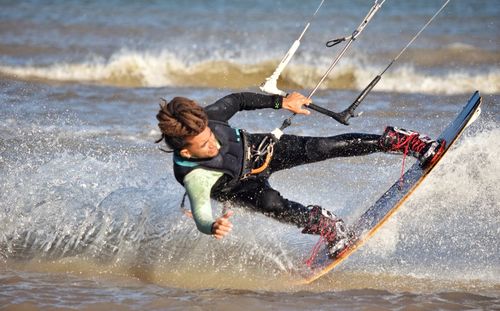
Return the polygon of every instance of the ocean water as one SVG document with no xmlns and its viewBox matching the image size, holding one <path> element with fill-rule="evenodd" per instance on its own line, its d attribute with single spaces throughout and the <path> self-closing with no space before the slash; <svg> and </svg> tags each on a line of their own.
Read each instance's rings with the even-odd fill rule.
<svg viewBox="0 0 500 311">
<path fill-rule="evenodd" d="M 171 173 L 171 156 L 160 151 L 153 142 L 160 136 L 155 117 L 160 97 L 187 96 L 206 106 L 227 93 L 258 90 L 258 85 L 269 76 L 321 1 L 113 1 L 0 1 L 0 310 L 233 310 L 236 306 L 242 310 L 489 310 L 500 309 L 500 169 L 497 156 L 500 152 L 499 104 L 500 100 L 499 7 L 495 1 L 453 0 L 389 70 L 359 108 L 364 113 L 347 127 L 317 113 L 296 117 L 288 134 L 328 136 L 348 132 L 380 133 L 387 124 L 406 127 L 437 136 L 477 89 L 483 95 L 483 111 L 409 200 L 372 239 L 335 270 L 311 285 L 297 287 L 295 270 L 302 268 L 317 238 L 301 235 L 298 229 L 234 205 L 233 233 L 221 242 L 201 234 L 179 208 L 183 192 Z M 363 157 L 335 159 L 279 172 L 269 180 L 285 197 L 307 204 L 321 204 L 351 223 L 399 178 L 402 158 L 394 155 L 376 154 Z M 349 50 L 313 98 L 316 104 L 338 111 L 347 107 L 371 79 L 382 71 L 444 1 L 387 1 Z M 325 48 L 325 41 L 351 34 L 374 1 L 325 1 L 278 84 L 283 89 L 309 93 L 341 48 Z M 238 113 L 230 123 L 253 132 L 268 132 L 290 115 L 286 111 L 263 110 Z M 213 201 L 214 214 L 223 207 Z M 407 168 L 415 161 L 408 158 Z"/>
</svg>

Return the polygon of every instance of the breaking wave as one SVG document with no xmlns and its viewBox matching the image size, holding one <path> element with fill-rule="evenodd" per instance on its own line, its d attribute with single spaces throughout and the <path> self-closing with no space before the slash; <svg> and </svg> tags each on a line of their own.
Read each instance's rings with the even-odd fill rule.
<svg viewBox="0 0 500 311">
<path fill-rule="evenodd" d="M 237 89 L 258 87 L 274 70 L 280 59 L 266 59 L 249 63 L 248 61 L 207 59 L 189 63 L 167 51 L 155 53 L 128 51 L 120 51 L 106 59 L 98 57 L 77 63 L 56 63 L 45 66 L 32 65 L 26 66 L 0 66 L 0 75 L 10 76 L 17 79 L 47 82 L 53 81 L 67 83 L 84 83 L 125 87 L 162 87 L 166 86 L 189 87 L 232 88 Z M 480 89 L 482 93 L 496 94 L 500 93 L 500 71 L 498 67 L 484 66 L 485 70 L 467 69 L 465 63 L 436 71 L 428 68 L 433 66 L 428 59 L 415 55 L 410 63 L 402 64 L 388 71 L 375 89 L 382 91 L 409 93 L 442 94 L 461 94 Z M 360 56 L 354 59 L 343 59 L 322 86 L 322 89 L 362 90 L 385 66 L 365 65 L 367 56 Z M 281 89 L 312 89 L 322 76 L 328 65 L 328 59 L 303 61 L 299 59 L 291 62 L 280 78 L 279 85 Z M 430 59 L 445 57 L 436 52 Z M 452 46 L 447 50 L 455 51 L 458 47 Z"/>
</svg>

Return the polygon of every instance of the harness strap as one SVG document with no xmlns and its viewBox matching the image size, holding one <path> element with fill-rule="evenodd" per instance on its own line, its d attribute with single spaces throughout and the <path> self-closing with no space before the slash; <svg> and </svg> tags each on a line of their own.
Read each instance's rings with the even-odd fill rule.
<svg viewBox="0 0 500 311">
<path fill-rule="evenodd" d="M 268 168 L 273 156 L 274 152 L 274 146 L 277 141 L 273 136 L 266 136 L 262 139 L 257 148 L 253 147 L 249 142 L 247 137 L 246 132 L 242 131 L 243 135 L 242 136 L 245 153 L 243 168 L 242 179 L 245 179 L 253 175 L 259 174 L 263 172 Z"/>
<path fill-rule="evenodd" d="M 267 148 L 267 152 L 266 157 L 263 163 L 260 167 L 252 169 L 251 172 L 251 174 L 258 174 L 264 171 L 269 165 L 273 155 L 274 149 L 274 144 L 272 143 L 270 143 Z"/>
</svg>

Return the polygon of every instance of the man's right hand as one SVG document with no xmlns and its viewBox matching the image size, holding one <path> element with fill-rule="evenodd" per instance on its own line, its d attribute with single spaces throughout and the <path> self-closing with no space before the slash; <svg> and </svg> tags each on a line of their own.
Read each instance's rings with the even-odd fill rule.
<svg viewBox="0 0 500 311">
<path fill-rule="evenodd" d="M 225 236 L 231 231 L 233 226 L 231 222 L 229 221 L 229 217 L 230 217 L 234 214 L 233 211 L 227 211 L 224 215 L 216 219 L 212 226 L 212 233 L 216 239 L 221 239 Z"/>
<path fill-rule="evenodd" d="M 301 114 L 309 115 L 311 113 L 308 110 L 303 108 L 304 105 L 309 105 L 313 101 L 299 93 L 295 92 L 294 92 L 283 98 L 282 107 L 294 113 Z"/>
</svg>

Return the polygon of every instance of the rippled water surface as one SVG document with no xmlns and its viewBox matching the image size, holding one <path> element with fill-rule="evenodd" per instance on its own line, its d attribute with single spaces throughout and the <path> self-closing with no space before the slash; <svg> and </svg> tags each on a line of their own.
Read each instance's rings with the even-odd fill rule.
<svg viewBox="0 0 500 311">
<path fill-rule="evenodd" d="M 438 166 L 393 218 L 363 247 L 332 272 L 309 286 L 294 285 L 316 238 L 299 234 L 300 230 L 234 205 L 234 232 L 222 242 L 200 234 L 179 209 L 183 191 L 173 178 L 171 158 L 153 143 L 160 135 L 155 117 L 160 97 L 189 96 L 204 106 L 231 92 L 252 91 L 270 74 L 319 2 L 218 1 L 162 2 L 133 3 L 129 2 L 3 1 L 0 9 L 0 309 L 82 310 L 232 310 L 236 306 L 243 310 L 412 310 L 500 309 L 499 185 L 499 94 L 498 7 L 494 1 L 453 1 L 391 69 L 362 104 L 363 115 L 345 127 L 320 114 L 296 117 L 288 134 L 328 136 L 348 132 L 380 133 L 386 125 L 402 126 L 437 136 L 477 89 L 483 96 L 483 112 L 479 120 L 469 127 Z M 274 174 L 270 181 L 285 197 L 307 204 L 321 204 L 351 223 L 400 177 L 401 157 L 378 153 L 365 157 L 334 159 Z M 387 1 L 314 98 L 315 103 L 337 111 L 345 108 L 374 76 L 380 72 L 443 2 L 434 1 L 402 2 Z M 296 55 L 280 80 L 280 87 L 308 92 L 321 76 L 338 50 L 324 48 L 326 40 L 351 33 L 374 2 L 370 1 L 325 1 Z M 271 131 L 290 115 L 284 111 L 263 110 L 238 113 L 230 123 L 253 132 Z M 222 206 L 213 201 L 214 213 L 220 213 Z"/>
</svg>

